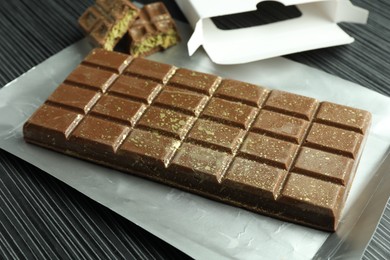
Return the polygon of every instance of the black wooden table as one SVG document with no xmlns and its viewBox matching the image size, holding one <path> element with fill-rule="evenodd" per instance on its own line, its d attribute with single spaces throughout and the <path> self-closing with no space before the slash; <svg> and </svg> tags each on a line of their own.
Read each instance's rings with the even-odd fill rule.
<svg viewBox="0 0 390 260">
<path fill-rule="evenodd" d="M 184 259 L 189 257 L 178 250 L 52 177 L 44 172 L 0 149 L 0 259 L 46 259 L 67 258 L 74 259 L 111 259 L 115 258 L 136 259 Z M 59 51 L 84 37 L 77 24 L 77 19 L 86 8 L 94 2 L 90 0 L 80 1 L 74 0 L 15 0 L 0 2 L 0 87 Z M 383 94 L 390 97 L 390 0 L 354 0 L 353 3 L 370 11 L 368 25 L 340 24 L 356 41 L 349 45 L 294 54 L 287 57 L 296 61 L 315 67 Z M 387 208 L 382 219 L 386 225 L 372 241 L 364 256 L 367 260 L 390 256 L 390 239 L 389 224 L 390 212 Z M 184 21 L 185 19 L 173 0 L 165 0 L 166 5 L 175 18 Z M 140 3 L 154 2 L 144 0 Z M 228 19 L 225 26 L 230 26 Z"/>
</svg>

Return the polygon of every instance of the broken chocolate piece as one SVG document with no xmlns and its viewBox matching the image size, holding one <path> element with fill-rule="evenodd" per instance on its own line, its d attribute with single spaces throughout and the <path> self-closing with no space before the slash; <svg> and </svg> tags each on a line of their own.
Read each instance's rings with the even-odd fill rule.
<svg viewBox="0 0 390 260">
<path fill-rule="evenodd" d="M 129 29 L 130 43 L 130 54 L 135 57 L 140 56 L 146 56 L 151 54 L 168 48 L 178 43 L 180 39 L 175 23 L 164 4 L 161 2 L 155 2 L 144 6 L 141 10 L 139 16 Z"/>
<path fill-rule="evenodd" d="M 353 179 L 368 132 L 371 116 L 369 112 L 328 102 L 319 102 L 315 99 L 281 91 L 268 89 L 258 86 L 172 66 L 140 58 L 132 58 L 122 54 L 96 49 L 72 72 L 25 124 L 23 129 L 25 141 L 108 166 L 263 214 L 328 231 L 334 231 L 339 223 L 340 215 Z"/>
<path fill-rule="evenodd" d="M 79 19 L 79 23 L 81 27 L 91 38 L 94 44 L 107 50 L 113 50 L 116 45 L 119 41 L 126 33 L 129 27 L 135 20 L 139 13 L 139 9 L 128 0 L 96 0 L 95 5 L 91 6 L 83 13 Z"/>
</svg>

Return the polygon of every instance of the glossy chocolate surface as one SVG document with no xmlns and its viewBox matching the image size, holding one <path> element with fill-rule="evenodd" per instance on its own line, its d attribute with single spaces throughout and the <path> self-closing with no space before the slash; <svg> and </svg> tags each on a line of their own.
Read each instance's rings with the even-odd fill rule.
<svg viewBox="0 0 390 260">
<path fill-rule="evenodd" d="M 26 141 L 167 184 L 259 213 L 325 230 L 333 231 L 337 227 L 343 206 L 353 179 L 370 123 L 370 112 L 327 102 L 320 102 L 314 99 L 241 82 L 139 58 L 133 59 L 126 55 L 95 49 L 62 83 L 24 125 L 24 137 Z"/>
</svg>

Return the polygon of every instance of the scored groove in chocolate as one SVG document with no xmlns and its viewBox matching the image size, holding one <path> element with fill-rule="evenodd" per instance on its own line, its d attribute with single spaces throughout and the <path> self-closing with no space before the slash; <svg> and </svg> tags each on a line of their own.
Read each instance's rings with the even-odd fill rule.
<svg viewBox="0 0 390 260">
<path fill-rule="evenodd" d="M 111 70 L 116 73 L 122 73 L 123 69 L 127 67 L 130 62 L 133 58 L 133 57 L 120 53 L 117 52 L 111 55 L 106 52 L 104 52 L 100 50 L 96 50 L 94 55 L 90 55 L 83 60 L 83 64 L 88 66 L 89 65 L 93 67 L 101 67 L 108 70 Z"/>
<path fill-rule="evenodd" d="M 130 100 L 128 100 L 110 95 L 103 95 L 93 108 L 90 114 L 96 116 L 110 120 L 117 121 L 123 124 L 134 126 L 140 117 L 144 112 L 146 108 L 146 105 L 138 102 L 134 102 Z"/>
<path fill-rule="evenodd" d="M 172 77 L 175 72 L 177 68 L 171 65 L 153 62 L 146 59 L 134 59 L 125 70 L 124 74 L 132 75 L 138 77 L 152 80 L 162 84 L 166 84 L 168 80 Z"/>
<path fill-rule="evenodd" d="M 366 129 L 365 127 L 370 120 L 370 116 L 365 111 L 358 109 L 352 109 L 349 107 L 344 106 L 328 102 L 322 102 L 316 118 L 316 122 L 329 125 L 329 126 L 333 126 L 360 133 L 364 134 Z"/>
<path fill-rule="evenodd" d="M 314 121 L 314 117 L 317 113 L 319 106 L 319 102 L 316 100 L 311 98 L 295 95 L 295 99 L 305 100 L 301 103 L 305 104 L 302 106 L 305 107 L 306 111 L 299 107 L 299 112 L 295 111 L 294 106 L 297 106 L 292 102 L 288 102 L 288 111 L 285 113 L 293 116 L 302 117 L 309 121 L 305 129 L 303 129 L 303 137 L 302 141 L 298 142 L 297 150 L 293 153 L 293 157 L 290 165 L 287 169 L 287 173 L 281 181 L 277 190 L 277 193 L 275 193 L 275 198 L 278 199 L 280 198 L 283 199 L 283 192 L 289 179 L 291 175 L 291 170 L 294 166 L 298 158 L 299 153 L 303 146 L 306 142 L 306 139 L 310 132 Z M 285 106 L 287 99 L 295 94 L 287 93 L 282 91 L 278 91 L 277 96 L 283 96 L 283 102 Z M 299 101 L 297 104 L 302 105 Z M 302 111 L 304 113 L 298 113 Z M 301 116 L 305 114 L 307 116 Z"/>
<path fill-rule="evenodd" d="M 70 109 L 86 114 L 88 112 L 101 96 L 100 92 L 93 91 L 86 88 L 63 84 L 61 84 L 51 95 L 46 102 L 55 105 L 64 106 Z M 63 99 L 63 96 L 67 96 L 67 99 Z"/>
<path fill-rule="evenodd" d="M 67 78 L 29 120 L 24 127 L 24 134 L 27 141 L 120 169 L 127 169 L 134 173 L 206 195 L 258 212 L 331 231 L 336 228 L 340 211 L 355 170 L 370 117 L 368 112 L 324 102 L 320 103 L 314 99 L 280 91 L 270 90 L 254 85 L 221 78 L 214 75 L 177 68 L 173 66 L 139 58 L 132 59 L 126 55 L 95 49 Z M 326 194 L 323 202 L 314 193 L 312 188 L 303 187 L 297 191 L 297 186 L 300 181 L 309 185 L 329 186 L 329 195 L 324 189 L 318 192 Z M 349 121 L 344 119 L 355 112 L 356 116 Z M 312 218 L 305 216 L 305 212 L 318 215 Z M 340 116 L 332 115 L 341 108 Z M 297 205 L 290 209 L 290 203 Z M 112 55 L 113 59 L 105 60 Z"/>
<path fill-rule="evenodd" d="M 152 100 L 157 96 L 161 89 L 161 85 L 156 82 L 150 81 L 132 76 L 121 75 L 113 84 L 108 91 L 111 95 L 115 95 L 119 97 L 141 102 L 147 104 L 151 104 Z"/>
<path fill-rule="evenodd" d="M 101 69 L 98 67 L 92 67 L 91 64 L 88 66 L 81 64 L 67 77 L 64 83 L 81 87 L 86 87 L 92 89 L 98 89 L 104 94 L 110 85 L 111 85 L 118 75 L 118 74 L 108 71 Z"/>
</svg>

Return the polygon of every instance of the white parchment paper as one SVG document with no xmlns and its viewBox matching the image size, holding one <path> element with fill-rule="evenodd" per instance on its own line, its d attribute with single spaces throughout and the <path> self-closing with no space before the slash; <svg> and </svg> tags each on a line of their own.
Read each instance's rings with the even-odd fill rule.
<svg viewBox="0 0 390 260">
<path fill-rule="evenodd" d="M 161 238 L 193 257 L 199 259 L 221 259 L 225 258 L 248 259 L 311 259 L 330 234 L 325 232 L 277 220 L 216 202 L 172 188 L 44 149 L 24 142 L 22 135 L 22 125 L 35 110 L 78 64 L 92 48 L 85 39 L 55 55 L 4 87 L 0 92 L 0 148 L 5 150 L 31 163 Z M 198 51 L 193 57 L 188 57 L 186 45 L 191 30 L 188 26 L 178 23 L 183 40 L 181 44 L 163 53 L 152 55 L 151 59 L 187 68 L 262 85 L 271 88 L 280 89 L 316 98 L 369 110 L 373 115 L 373 125 L 344 211 L 342 222 L 349 222 L 349 216 L 360 214 L 354 211 L 355 205 L 359 204 L 359 194 L 367 185 L 372 177 L 373 170 L 383 158 L 390 144 L 390 99 L 360 86 L 298 63 L 282 58 L 277 58 L 240 65 L 222 66 L 213 64 L 203 51 Z"/>
</svg>

